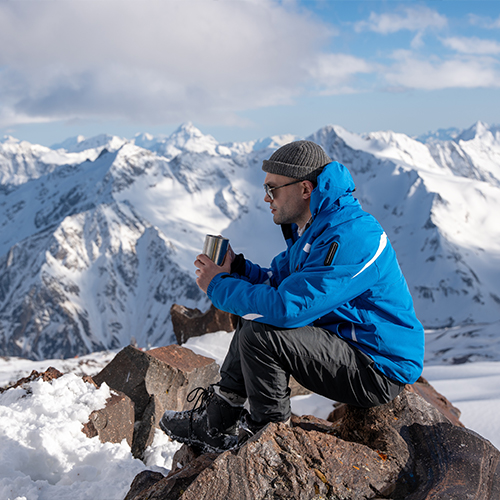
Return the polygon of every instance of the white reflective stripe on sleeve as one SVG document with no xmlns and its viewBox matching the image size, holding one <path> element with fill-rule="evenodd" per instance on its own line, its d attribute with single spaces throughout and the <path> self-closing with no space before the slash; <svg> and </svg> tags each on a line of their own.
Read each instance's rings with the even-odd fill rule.
<svg viewBox="0 0 500 500">
<path fill-rule="evenodd" d="M 246 320 L 252 321 L 256 319 L 264 317 L 262 316 L 264 315 L 253 313 L 249 313 L 241 317 Z"/>
<path fill-rule="evenodd" d="M 262 284 L 269 285 L 269 286 L 271 285 L 270 280 L 273 275 L 273 273 L 270 269 L 267 273 L 267 274 L 269 278 Z"/>
<path fill-rule="evenodd" d="M 311 244 L 310 243 L 306 243 L 306 244 L 303 249 L 306 253 L 309 253 L 311 248 Z"/>
<path fill-rule="evenodd" d="M 366 263 L 364 267 L 355 275 L 350 279 L 352 279 L 358 276 L 359 275 L 375 262 L 376 260 L 380 255 L 386 246 L 387 244 L 387 236 L 385 232 L 381 235 L 379 246 L 375 254 L 370 261 Z"/>
<path fill-rule="evenodd" d="M 357 342 L 356 331 L 355 332 L 355 327 L 354 323 L 351 323 L 351 336 L 353 341 Z"/>
</svg>

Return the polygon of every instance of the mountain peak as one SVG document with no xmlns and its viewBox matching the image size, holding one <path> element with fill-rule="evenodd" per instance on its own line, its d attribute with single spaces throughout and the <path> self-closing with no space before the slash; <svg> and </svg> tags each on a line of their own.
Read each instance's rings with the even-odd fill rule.
<svg viewBox="0 0 500 500">
<path fill-rule="evenodd" d="M 440 142 L 451 141 L 457 142 L 462 141 L 470 141 L 479 138 L 481 139 L 486 138 L 491 140 L 491 138 L 500 133 L 500 126 L 496 125 L 491 126 L 482 121 L 478 121 L 470 127 L 466 129 L 461 129 L 453 127 L 438 130 L 417 136 L 415 139 L 425 144 Z"/>
<path fill-rule="evenodd" d="M 84 136 L 80 135 L 67 139 L 61 143 L 54 145 L 50 148 L 54 150 L 63 149 L 67 152 L 79 153 L 80 152 L 91 149 L 100 149 L 105 148 L 109 151 L 115 151 L 128 142 L 126 139 L 119 138 L 119 137 L 107 134 L 100 134 L 87 139 Z"/>
<path fill-rule="evenodd" d="M 189 141 L 202 140 L 207 140 L 207 139 L 211 142 L 218 143 L 213 137 L 209 135 L 205 135 L 197 128 L 190 122 L 186 122 L 176 129 L 168 139 L 174 139 L 178 145 L 182 145 L 185 146 Z"/>
<path fill-rule="evenodd" d="M 192 122 L 189 121 L 182 124 L 178 127 L 174 133 L 175 134 L 185 133 L 185 134 L 197 136 L 201 137 L 203 134 L 198 128 L 194 126 Z"/>
<path fill-rule="evenodd" d="M 171 157 L 175 156 L 182 151 L 193 153 L 207 153 L 211 155 L 215 155 L 219 144 L 213 136 L 209 135 L 205 135 L 189 121 L 183 124 L 167 138 L 161 152 Z"/>
<path fill-rule="evenodd" d="M 468 129 L 464 130 L 456 139 L 457 142 L 461 140 L 466 141 L 474 140 L 476 138 L 482 138 L 491 133 L 490 128 L 487 124 L 481 121 L 478 121 Z"/>
<path fill-rule="evenodd" d="M 4 135 L 2 139 L 0 139 L 0 143 L 3 144 L 16 144 L 20 142 L 19 140 L 9 135 Z"/>
<path fill-rule="evenodd" d="M 81 135 L 77 135 L 79 136 L 70 137 L 59 143 L 53 144 L 50 149 L 56 150 L 61 149 L 68 150 L 85 141 L 85 136 Z"/>
</svg>

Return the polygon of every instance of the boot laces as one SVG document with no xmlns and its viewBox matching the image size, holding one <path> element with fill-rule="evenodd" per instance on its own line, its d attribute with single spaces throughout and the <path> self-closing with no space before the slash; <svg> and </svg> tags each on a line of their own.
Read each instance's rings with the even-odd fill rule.
<svg viewBox="0 0 500 500">
<path fill-rule="evenodd" d="M 209 389 L 200 386 L 190 391 L 186 398 L 189 403 L 195 401 L 191 412 L 197 411 L 197 412 L 201 411 L 204 407 L 208 405 L 208 403 L 213 396 L 214 392 L 213 387 L 212 389 L 211 385 Z"/>
<path fill-rule="evenodd" d="M 193 433 L 193 418 L 195 413 L 202 413 L 204 409 L 208 406 L 209 401 L 213 398 L 214 394 L 214 390 L 211 386 L 207 389 L 201 386 L 192 390 L 187 396 L 186 400 L 190 403 L 194 401 L 193 408 L 189 412 L 189 437 L 190 441 Z"/>
</svg>

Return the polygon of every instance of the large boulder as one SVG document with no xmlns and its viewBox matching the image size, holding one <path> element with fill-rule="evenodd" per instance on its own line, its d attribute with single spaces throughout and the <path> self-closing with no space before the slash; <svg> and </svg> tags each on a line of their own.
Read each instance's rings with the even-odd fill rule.
<svg viewBox="0 0 500 500">
<path fill-rule="evenodd" d="M 247 500 L 294 499 L 298 500 L 387 498 L 414 500 L 435 499 L 500 498 L 500 452 L 488 441 L 468 429 L 452 424 L 444 415 L 415 392 L 406 390 L 391 403 L 370 409 L 361 409 L 349 406 L 345 410 L 343 416 L 334 423 L 311 417 L 294 417 L 292 428 L 281 424 L 270 424 L 238 449 L 216 455 L 210 454 L 198 456 L 181 449 L 178 456 L 174 457 L 174 464 L 180 463 L 165 477 L 141 491 L 136 488 L 133 495 L 128 495 L 126 500 L 162 499 L 199 500 L 232 499 Z"/>
<path fill-rule="evenodd" d="M 220 331 L 230 332 L 235 330 L 239 317 L 235 315 L 219 310 L 212 305 L 207 311 L 203 312 L 196 308 L 192 309 L 178 304 L 173 304 L 170 311 L 173 328 L 178 344 L 180 345 L 186 342 L 189 338 L 194 337 L 201 336 L 207 333 L 212 333 Z"/>
<path fill-rule="evenodd" d="M 452 424 L 464 427 L 460 420 L 461 411 L 452 404 L 445 396 L 441 394 L 423 377 L 419 377 L 419 379 L 413 384 L 406 385 L 406 390 L 416 393 L 442 413 Z M 344 417 L 348 408 L 348 405 L 341 403 L 334 403 L 334 409 L 327 418 L 328 421 L 335 422 Z"/>
<path fill-rule="evenodd" d="M 124 347 L 103 370 L 92 378 L 97 385 L 105 383 L 112 389 L 124 394 L 132 401 L 134 408 L 133 418 L 128 429 L 122 418 L 116 419 L 115 424 L 107 418 L 108 433 L 118 437 L 118 429 L 113 430 L 113 426 L 121 429 L 122 438 L 128 438 L 130 428 L 133 432 L 132 451 L 135 457 L 141 458 L 146 447 L 151 444 L 160 419 L 165 410 L 181 411 L 192 407 L 192 402 L 187 401 L 187 396 L 191 390 L 199 386 L 205 387 L 219 380 L 219 368 L 213 359 L 198 355 L 186 348 L 174 344 L 144 352 L 132 346 Z"/>
</svg>

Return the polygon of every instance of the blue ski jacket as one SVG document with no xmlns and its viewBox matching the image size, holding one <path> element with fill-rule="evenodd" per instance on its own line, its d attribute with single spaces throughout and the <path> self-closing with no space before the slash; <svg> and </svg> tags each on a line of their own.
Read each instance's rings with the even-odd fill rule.
<svg viewBox="0 0 500 500">
<path fill-rule="evenodd" d="M 354 345 L 373 359 L 376 368 L 391 379 L 404 383 L 414 383 L 422 373 L 424 353 L 424 331 L 415 314 L 411 295 L 393 249 L 384 231 L 376 219 L 364 211 L 353 196 L 354 182 L 347 168 L 336 161 L 325 166 L 311 195 L 310 208 L 313 218 L 309 226 L 299 238 L 295 224 L 282 227 L 288 248 L 273 259 L 270 268 L 263 268 L 245 259 L 241 273 L 219 273 L 210 282 L 207 293 L 215 307 L 251 320 L 284 328 L 294 328 L 310 325 L 327 329 Z"/>
</svg>

